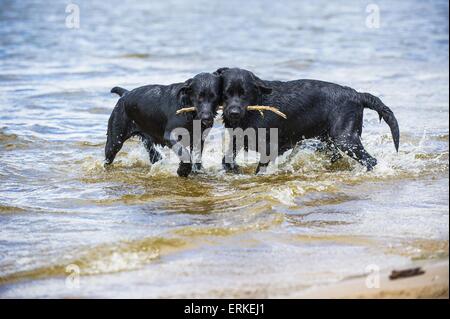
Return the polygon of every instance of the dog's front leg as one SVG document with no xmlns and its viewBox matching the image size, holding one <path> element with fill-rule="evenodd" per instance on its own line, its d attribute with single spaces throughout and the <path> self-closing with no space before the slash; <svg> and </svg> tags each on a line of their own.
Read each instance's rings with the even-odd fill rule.
<svg viewBox="0 0 450 319">
<path fill-rule="evenodd" d="M 192 159 L 193 167 L 194 172 L 198 172 L 202 170 L 203 169 L 202 160 L 204 145 L 204 141 L 202 138 L 202 140 L 199 144 L 201 145 L 195 145 L 191 144 L 191 155 Z"/>
<path fill-rule="evenodd" d="M 187 132 L 187 138 L 185 131 L 174 129 L 176 130 L 166 130 L 165 135 L 164 133 L 164 138 L 166 145 L 170 147 L 175 154 L 177 155 L 180 160 L 179 166 L 177 172 L 180 177 L 187 177 L 191 173 L 192 169 L 192 163 L 190 154 L 186 147 L 185 148 L 186 143 L 183 143 L 183 139 L 189 138 L 189 132 Z M 179 136 L 182 136 L 180 141 Z"/>
<path fill-rule="evenodd" d="M 226 151 L 226 152 L 222 160 L 222 165 L 223 169 L 227 172 L 236 173 L 240 173 L 240 168 L 236 163 L 236 157 L 239 150 L 237 148 L 237 144 L 236 137 L 234 134 L 232 137 L 232 143 L 229 144 L 231 144 Z"/>
<path fill-rule="evenodd" d="M 201 134 L 202 135 L 198 136 L 194 133 L 192 134 L 193 136 L 193 140 L 191 143 L 190 148 L 193 167 L 193 171 L 197 173 L 198 172 L 199 172 L 203 169 L 202 160 L 203 153 L 204 147 L 204 143 L 209 133 L 210 129 L 210 128 L 201 127 Z"/>
<path fill-rule="evenodd" d="M 261 173 L 265 173 L 268 165 L 275 162 L 276 158 L 291 148 L 290 144 L 286 144 L 278 145 L 278 143 L 272 144 L 269 142 L 265 144 L 265 150 L 263 146 L 263 148 L 259 150 L 260 152 L 260 160 L 256 169 L 255 174 Z"/>
</svg>

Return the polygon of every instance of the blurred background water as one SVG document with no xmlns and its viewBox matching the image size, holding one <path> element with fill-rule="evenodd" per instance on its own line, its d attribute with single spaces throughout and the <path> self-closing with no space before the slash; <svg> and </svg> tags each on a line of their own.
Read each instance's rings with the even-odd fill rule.
<svg viewBox="0 0 450 319">
<path fill-rule="evenodd" d="M 80 8 L 80 29 L 66 27 L 68 1 L 26 1 L 0 0 L 0 297 L 281 297 L 318 285 L 365 273 L 367 265 L 376 265 L 384 270 L 418 261 L 448 260 L 449 220 L 448 211 L 449 87 L 448 1 L 375 1 L 380 11 L 380 28 L 366 26 L 368 1 L 168 1 L 73 1 Z M 238 176 L 221 173 L 221 156 L 213 143 L 208 143 L 204 158 L 206 172 L 183 180 L 176 176 L 177 162 L 170 158 L 151 166 L 139 141 L 128 141 L 112 169 L 105 172 L 102 166 L 107 120 L 118 98 L 108 92 L 115 85 L 131 88 L 152 83 L 167 84 L 186 80 L 197 73 L 225 66 L 247 67 L 262 78 L 283 80 L 311 78 L 335 82 L 378 95 L 397 114 L 402 134 L 399 154 L 395 153 L 387 124 L 379 124 L 375 112 L 365 112 L 363 142 L 380 163 L 373 172 L 366 173 L 349 158 L 331 165 L 327 157 L 314 151 L 313 142 L 278 159 L 279 169 L 262 176 L 251 175 L 256 165 L 243 163 L 245 174 Z M 80 269 L 80 286 L 75 290 L 65 283 L 72 264 Z M 212 136 L 221 135 L 221 124 L 218 118 Z"/>
</svg>

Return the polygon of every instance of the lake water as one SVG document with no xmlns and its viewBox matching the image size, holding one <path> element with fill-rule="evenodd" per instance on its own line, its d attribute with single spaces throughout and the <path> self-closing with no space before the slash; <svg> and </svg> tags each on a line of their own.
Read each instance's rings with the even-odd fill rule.
<svg viewBox="0 0 450 319">
<path fill-rule="evenodd" d="M 448 258 L 449 224 L 449 24 L 448 1 L 375 1 L 380 10 L 380 28 L 366 27 L 366 1 L 194 1 L 73 1 L 80 7 L 80 29 L 66 28 L 66 1 L 0 1 L 0 297 L 282 297 L 318 285 L 336 282 L 345 278 L 360 275 L 373 268 L 388 269 Z M 401 130 L 400 152 L 396 154 L 387 124 L 379 123 L 375 111 L 365 111 L 363 143 L 380 163 L 370 174 L 349 158 L 330 165 L 327 156 L 315 151 L 312 142 L 278 159 L 279 170 L 271 169 L 263 176 L 252 175 L 257 163 L 244 164 L 244 175 L 228 175 L 221 171 L 221 155 L 213 144 L 206 144 L 204 172 L 183 180 L 176 176 L 177 162 L 171 157 L 151 166 L 143 146 L 136 140 L 127 142 L 111 170 L 103 170 L 103 157 L 107 120 L 118 98 L 108 92 L 115 85 L 131 88 L 147 84 L 181 82 L 200 72 L 213 71 L 222 66 L 237 66 L 253 70 L 260 78 L 284 80 L 310 78 L 334 82 L 378 95 L 396 114 Z M 222 134 L 221 121 L 217 119 L 212 136 Z"/>
</svg>

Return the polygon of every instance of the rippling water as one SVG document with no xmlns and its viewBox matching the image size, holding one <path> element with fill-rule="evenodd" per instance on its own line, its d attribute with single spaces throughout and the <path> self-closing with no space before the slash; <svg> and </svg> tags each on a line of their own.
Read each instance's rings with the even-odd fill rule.
<svg viewBox="0 0 450 319">
<path fill-rule="evenodd" d="M 416 260 L 448 259 L 449 222 L 448 177 L 449 124 L 448 1 L 377 1 L 381 11 L 380 29 L 366 28 L 366 2 L 292 1 L 151 1 L 75 1 L 80 7 L 80 29 L 65 28 L 67 1 L 1 1 L 0 10 L 0 297 L 268 297 L 287 296 L 294 291 L 364 273 L 368 265 L 377 265 L 382 269 L 405 266 Z M 387 124 L 379 124 L 375 112 L 366 111 L 363 142 L 380 163 L 373 172 L 366 173 L 349 158 L 330 165 L 327 156 L 315 151 L 314 141 L 278 158 L 279 170 L 271 169 L 263 176 L 251 175 L 257 163 L 245 164 L 242 176 L 221 173 L 221 157 L 212 143 L 206 145 L 205 172 L 183 180 L 176 176 L 177 161 L 167 158 L 152 166 L 138 141 L 128 141 L 112 169 L 105 171 L 102 166 L 107 120 L 117 99 L 108 92 L 115 84 L 130 88 L 152 83 L 170 83 L 182 81 L 201 71 L 212 71 L 223 66 L 246 67 L 265 79 L 315 78 L 343 84 L 378 95 L 395 111 L 402 133 L 399 155 L 395 153 Z M 72 264 L 80 269 L 79 289 L 65 283 Z M 221 123 L 218 119 L 212 136 L 222 134 Z"/>
</svg>

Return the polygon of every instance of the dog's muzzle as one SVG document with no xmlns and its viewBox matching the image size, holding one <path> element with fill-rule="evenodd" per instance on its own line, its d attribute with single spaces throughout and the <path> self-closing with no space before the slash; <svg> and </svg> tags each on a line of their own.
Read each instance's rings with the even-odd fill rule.
<svg viewBox="0 0 450 319">
<path fill-rule="evenodd" d="M 200 118 L 201 122 L 204 126 L 209 127 L 213 125 L 214 119 L 213 114 L 211 113 L 202 113 L 201 115 L 200 113 Z"/>
</svg>

